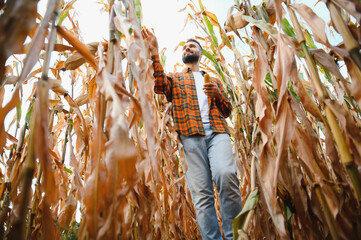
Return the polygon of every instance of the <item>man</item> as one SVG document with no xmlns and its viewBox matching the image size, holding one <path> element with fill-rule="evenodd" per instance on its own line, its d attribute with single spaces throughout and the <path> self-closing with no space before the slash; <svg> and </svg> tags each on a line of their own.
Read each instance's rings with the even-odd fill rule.
<svg viewBox="0 0 361 240">
<path fill-rule="evenodd" d="M 214 78 L 208 83 L 204 83 L 204 71 L 200 71 L 199 65 L 202 55 L 202 48 L 198 41 L 191 39 L 186 42 L 183 48 L 182 59 L 185 65 L 183 72 L 166 75 L 159 60 L 158 42 L 154 34 L 145 28 L 141 31 L 143 38 L 148 41 L 150 54 L 153 61 L 155 84 L 155 92 L 166 96 L 167 100 L 172 102 L 173 112 L 173 117 L 175 128 L 179 134 L 185 152 L 188 169 L 185 175 L 191 194 L 202 239 L 217 240 L 222 238 L 214 204 L 213 181 L 219 193 L 221 215 L 223 223 L 222 227 L 225 239 L 233 239 L 232 220 L 241 210 L 241 197 L 239 187 L 228 128 L 225 119 L 231 114 L 232 106 L 227 98 L 221 83 L 218 79 Z"/>
</svg>

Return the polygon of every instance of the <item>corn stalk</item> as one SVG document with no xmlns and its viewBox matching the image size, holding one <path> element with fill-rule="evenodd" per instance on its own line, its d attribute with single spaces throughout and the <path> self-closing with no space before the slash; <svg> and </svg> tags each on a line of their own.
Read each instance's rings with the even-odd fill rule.
<svg viewBox="0 0 361 240">
<path fill-rule="evenodd" d="M 320 79 L 316 65 L 314 60 L 309 53 L 303 33 L 299 23 L 292 9 L 289 9 L 290 16 L 295 28 L 297 39 L 302 48 L 303 53 L 305 54 L 306 62 L 311 74 L 311 78 L 316 89 L 318 100 L 324 104 L 325 112 L 328 125 L 329 125 L 334 137 L 334 139 L 338 148 L 341 160 L 344 166 L 347 170 L 352 182 L 355 193 L 358 199 L 361 200 L 361 188 L 360 181 L 357 175 L 357 172 L 355 164 L 347 146 L 344 138 L 335 116 L 325 102 L 325 99 L 330 99 Z M 353 46 L 350 51 L 355 49 Z M 331 6 L 335 7 L 332 3 Z M 340 21 L 342 19 L 337 19 Z"/>
<path fill-rule="evenodd" d="M 9 95 L 11 84 L 16 83 L 15 94 L 5 106 L 0 106 L 0 124 L 13 113 L 9 111 L 18 105 L 31 104 L 20 132 L 9 123 L 8 129 L 0 128 L 1 163 L 6 169 L 0 189 L 1 205 L 0 223 L 2 227 L 0 236 L 21 238 L 138 239 L 196 239 L 200 237 L 190 195 L 184 177 L 183 161 L 184 157 L 171 120 L 171 106 L 162 95 L 154 97 L 151 61 L 147 57 L 147 45 L 140 36 L 140 28 L 148 24 L 142 21 L 142 6 L 139 0 L 98 1 L 109 15 L 111 25 L 108 40 L 98 43 L 82 43 L 73 7 L 75 1 L 60 2 L 59 21 L 49 36 L 59 33 L 55 45 L 53 40 L 43 49 L 43 44 L 54 8 L 47 10 L 35 33 L 29 30 L 35 15 L 28 16 L 29 25 L 19 28 L 23 31 L 13 43 L 4 42 L 1 48 L 19 51 L 25 56 L 24 65 L 16 54 L 12 66 L 0 66 L 6 74 L 0 90 L 0 102 Z M 333 25 L 343 38 L 345 44 L 334 47 L 321 34 L 322 20 L 316 18 L 312 10 L 300 4 L 283 5 L 281 1 L 268 1 L 253 7 L 253 0 L 237 1 L 229 8 L 225 25 L 217 21 L 217 13 L 210 12 L 202 1 L 186 1 L 189 20 L 195 21 L 198 30 L 195 37 L 202 43 L 204 56 L 201 66 L 208 73 L 221 79 L 235 109 L 229 120 L 243 203 L 243 211 L 234 221 L 235 239 L 283 239 L 330 238 L 335 239 L 360 238 L 360 193 L 359 178 L 361 139 L 360 127 L 361 75 L 358 47 L 359 38 L 351 33 L 359 30 L 359 25 L 343 19 L 349 13 L 357 19 L 361 18 L 357 11 L 359 3 L 352 1 L 345 5 L 339 0 L 325 1 L 332 16 Z M 16 95 L 19 89 L 26 89 L 39 76 L 38 88 L 29 97 Z M 351 83 L 335 65 L 333 57 L 346 64 Z M 295 56 L 304 59 L 311 83 L 303 78 L 303 61 L 296 61 Z M 59 56 L 54 65 L 48 64 L 49 56 L 57 51 Z M 29 36 L 32 40 L 29 48 L 22 45 L 24 36 Z M 0 5 L 0 15 L 7 10 L 9 1 Z M 302 28 L 295 14 L 309 25 Z M 21 123 L 21 115 L 13 116 L 13 122 Z M 333 84 L 336 80 L 342 82 L 343 90 Z M 5 15 L 0 16 L 0 29 L 4 24 Z M 287 17 L 282 13 L 289 14 L 293 24 L 288 24 Z M 1 63 L 8 57 L 0 52 Z M 325 49 L 317 49 L 314 39 Z M 48 95 L 56 97 L 48 105 Z M 56 79 L 46 75 L 49 69 Z M 43 63 L 43 72 L 36 64 Z M 72 86 L 65 86 L 70 78 Z M 81 221 L 75 219 L 75 212 Z"/>
</svg>

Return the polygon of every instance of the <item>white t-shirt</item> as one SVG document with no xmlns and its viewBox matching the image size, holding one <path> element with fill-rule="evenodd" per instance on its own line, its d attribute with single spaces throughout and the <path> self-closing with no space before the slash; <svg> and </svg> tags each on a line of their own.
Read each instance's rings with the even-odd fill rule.
<svg viewBox="0 0 361 240">
<path fill-rule="evenodd" d="M 200 111 L 203 124 L 204 123 L 209 122 L 209 112 L 208 97 L 204 92 L 203 88 L 204 82 L 204 78 L 201 73 L 202 72 L 193 72 L 194 77 L 196 86 L 197 95 Z"/>
</svg>

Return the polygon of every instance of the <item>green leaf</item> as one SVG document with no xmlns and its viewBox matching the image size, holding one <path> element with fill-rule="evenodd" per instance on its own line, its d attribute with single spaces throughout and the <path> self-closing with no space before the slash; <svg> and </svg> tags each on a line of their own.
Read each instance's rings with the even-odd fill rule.
<svg viewBox="0 0 361 240">
<path fill-rule="evenodd" d="M 65 9 L 67 10 L 62 11 L 59 18 L 58 23 L 57 25 L 61 26 L 63 21 L 65 20 L 69 13 L 69 9 Z"/>
<path fill-rule="evenodd" d="M 16 108 L 17 118 L 17 126 L 19 126 L 21 117 L 22 109 L 21 100 L 20 102 L 17 106 Z"/>
<path fill-rule="evenodd" d="M 28 126 L 30 126 L 30 121 L 33 109 L 33 106 L 34 100 L 31 104 L 31 105 L 26 115 L 25 120 Z"/>
<path fill-rule="evenodd" d="M 128 30 L 129 34 L 131 35 L 133 32 L 133 27 L 130 27 Z"/>
<path fill-rule="evenodd" d="M 312 36 L 307 29 L 305 29 L 304 34 L 305 39 L 306 43 L 306 45 L 313 49 L 316 49 L 317 48 L 312 37 Z"/>
<path fill-rule="evenodd" d="M 201 0 L 199 0 L 200 9 L 203 11 L 204 11 L 204 8 L 203 4 Z"/>
<path fill-rule="evenodd" d="M 71 133 L 73 129 L 73 123 L 74 125 L 73 120 L 74 119 L 70 119 L 69 122 L 69 133 Z"/>
<path fill-rule="evenodd" d="M 203 55 L 207 57 L 209 59 L 210 59 L 217 72 L 218 72 L 221 77 L 224 83 L 225 80 L 225 77 L 223 72 L 215 57 L 209 53 L 209 52 L 204 49 L 203 50 Z"/>
<path fill-rule="evenodd" d="M 114 33 L 116 40 L 120 41 L 122 37 L 122 33 L 118 30 L 116 29 Z"/>
<path fill-rule="evenodd" d="M 325 77 L 331 85 L 334 85 L 334 80 L 333 82 L 332 77 L 329 71 L 324 68 L 321 64 L 317 63 L 317 65 L 321 68 L 319 69 L 325 76 Z"/>
<path fill-rule="evenodd" d="M 214 65 L 215 64 L 218 65 L 218 63 L 215 57 L 207 51 L 204 49 L 203 50 L 203 55 L 212 61 Z"/>
<path fill-rule="evenodd" d="M 278 38 L 278 33 L 277 29 L 270 24 L 266 22 L 263 20 L 256 20 L 253 18 L 249 16 L 244 16 L 243 14 L 242 18 L 252 24 L 256 26 L 270 35 L 276 39 Z"/>
<path fill-rule="evenodd" d="M 210 21 L 206 15 L 203 15 L 203 17 L 207 26 L 209 33 L 209 34 L 211 37 L 215 46 L 218 47 L 218 41 L 215 35 L 214 31 L 213 26 Z"/>
<path fill-rule="evenodd" d="M 300 99 L 296 92 L 295 92 L 293 88 L 292 83 L 290 80 L 288 83 L 288 87 L 289 91 L 294 98 L 295 98 L 298 103 L 300 102 Z"/>
<path fill-rule="evenodd" d="M 141 2 L 138 0 L 133 0 L 133 3 L 135 8 L 136 16 L 140 27 L 141 29 L 141 25 L 142 11 Z"/>
<path fill-rule="evenodd" d="M 238 239 L 238 229 L 242 229 L 242 227 L 243 227 L 248 214 L 251 210 L 255 208 L 258 202 L 259 196 L 259 191 L 257 190 L 253 190 L 255 191 L 251 192 L 246 201 L 241 212 L 234 218 L 232 223 L 233 227 L 234 239 Z"/>
<path fill-rule="evenodd" d="M 263 17 L 261 18 L 263 19 L 268 23 L 270 23 L 270 20 L 267 12 L 264 7 L 264 4 L 260 4 L 260 6 L 258 10 L 259 13 L 258 14 Z"/>
<path fill-rule="evenodd" d="M 163 66 L 165 66 L 165 64 L 167 57 L 163 55 L 162 55 L 160 60 L 161 60 L 162 67 Z"/>
<path fill-rule="evenodd" d="M 69 169 L 65 167 L 64 170 L 69 173 L 72 174 L 73 172 Z"/>
<path fill-rule="evenodd" d="M 284 19 L 283 17 L 281 25 L 284 32 L 289 36 L 296 40 L 296 35 L 293 28 L 285 17 Z"/>
<path fill-rule="evenodd" d="M 272 80 L 270 76 L 270 73 L 269 72 L 266 74 L 265 83 L 273 89 L 273 85 Z"/>
</svg>

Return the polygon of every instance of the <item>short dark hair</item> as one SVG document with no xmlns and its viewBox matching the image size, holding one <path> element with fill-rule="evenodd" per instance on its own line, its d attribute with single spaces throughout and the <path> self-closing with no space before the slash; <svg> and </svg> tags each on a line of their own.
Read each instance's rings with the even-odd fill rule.
<svg viewBox="0 0 361 240">
<path fill-rule="evenodd" d="M 195 42 L 200 48 L 202 52 L 203 49 L 201 45 L 196 39 L 191 38 L 187 40 L 186 43 L 191 42 Z"/>
</svg>

